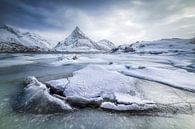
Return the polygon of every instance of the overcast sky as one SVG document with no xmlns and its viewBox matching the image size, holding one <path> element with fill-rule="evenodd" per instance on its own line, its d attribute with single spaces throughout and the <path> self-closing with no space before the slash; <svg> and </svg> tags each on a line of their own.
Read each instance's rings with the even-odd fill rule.
<svg viewBox="0 0 195 129">
<path fill-rule="evenodd" d="M 191 38 L 195 36 L 195 0 L 0 0 L 0 24 L 9 24 L 20 28 L 25 30 L 30 31 L 36 32 L 48 39 L 52 39 L 55 41 L 60 41 L 70 34 L 75 27 L 79 26 L 82 31 L 88 36 L 92 39 L 96 41 L 103 39 L 107 39 L 117 44 L 145 40 L 152 40 L 164 38 L 178 37 L 181 38 Z"/>
</svg>

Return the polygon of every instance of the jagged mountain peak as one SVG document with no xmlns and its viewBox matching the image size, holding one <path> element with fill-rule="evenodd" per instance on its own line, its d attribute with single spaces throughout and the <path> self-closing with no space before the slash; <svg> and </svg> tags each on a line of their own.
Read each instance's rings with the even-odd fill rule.
<svg viewBox="0 0 195 129">
<path fill-rule="evenodd" d="M 68 46 L 72 45 L 72 47 L 85 46 L 90 46 L 94 44 L 92 40 L 87 37 L 81 30 L 77 25 L 76 27 L 69 36 L 62 41 L 57 44 L 56 47 L 57 48 L 61 49 L 62 45 L 64 49 L 64 46 Z"/>
<path fill-rule="evenodd" d="M 74 30 L 75 31 L 80 31 L 80 29 L 77 25 Z"/>
<path fill-rule="evenodd" d="M 108 51 L 115 47 L 113 43 L 107 40 L 103 40 L 100 42 L 96 42 L 87 37 L 81 30 L 77 25 L 76 27 L 70 35 L 64 40 L 60 42 L 56 45 L 55 50 L 60 51 Z"/>
<path fill-rule="evenodd" d="M 84 34 L 78 26 L 75 27 L 75 28 L 69 36 L 76 38 L 87 38 L 85 34 Z"/>
</svg>

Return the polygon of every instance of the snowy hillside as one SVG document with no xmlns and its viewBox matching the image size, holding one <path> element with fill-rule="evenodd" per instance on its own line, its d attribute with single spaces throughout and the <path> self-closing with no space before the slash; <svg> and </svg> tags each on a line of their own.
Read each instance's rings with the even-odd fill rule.
<svg viewBox="0 0 195 129">
<path fill-rule="evenodd" d="M 47 51 L 52 48 L 49 42 L 38 35 L 34 33 L 26 32 L 22 32 L 14 27 L 13 27 L 9 25 L 5 25 L 0 27 L 0 52 L 24 52 L 41 51 Z"/>
<path fill-rule="evenodd" d="M 169 53 L 186 52 L 195 52 L 195 42 L 194 38 L 192 39 L 185 39 L 174 38 L 170 39 L 164 39 L 153 41 L 143 41 L 134 43 L 129 45 L 125 44 L 126 45 L 121 45 L 115 49 L 113 49 L 113 52 L 128 52 L 145 53 L 154 54 Z"/>
<path fill-rule="evenodd" d="M 55 48 L 56 51 L 78 51 L 82 52 L 91 51 L 104 51 L 111 50 L 111 48 L 110 47 L 114 45 L 110 45 L 113 43 L 107 43 L 107 40 L 106 43 L 97 43 L 89 38 L 81 31 L 79 27 L 76 27 L 70 35 L 66 38 L 65 39 L 65 40 L 58 43 Z"/>
<path fill-rule="evenodd" d="M 111 51 L 110 50 L 115 48 L 115 47 L 114 43 L 111 42 L 105 39 L 103 40 L 101 40 L 97 42 L 99 46 L 100 44 L 101 48 L 107 51 Z"/>
</svg>

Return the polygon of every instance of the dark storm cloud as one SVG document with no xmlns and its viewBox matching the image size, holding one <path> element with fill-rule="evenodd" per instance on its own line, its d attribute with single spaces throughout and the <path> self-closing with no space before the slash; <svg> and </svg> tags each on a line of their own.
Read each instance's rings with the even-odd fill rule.
<svg viewBox="0 0 195 129">
<path fill-rule="evenodd" d="M 22 1 L 18 0 L 0 0 L 0 23 L 3 24 L 9 24 L 18 26 L 23 27 L 31 28 L 36 27 L 38 28 L 44 24 L 45 27 L 49 26 L 49 24 L 45 22 L 44 21 L 46 17 L 45 15 L 38 11 L 41 9 L 38 9 L 36 10 L 37 7 L 36 6 L 32 7 L 27 5 Z"/>
<path fill-rule="evenodd" d="M 85 11 L 91 14 L 95 15 L 99 13 L 104 13 L 100 11 L 103 11 L 104 9 L 108 9 L 111 1 L 99 0 L 0 0 L 0 23 L 3 24 L 9 24 L 16 25 L 22 27 L 33 28 L 37 28 L 41 29 L 42 28 L 46 28 L 50 27 L 50 29 L 55 28 L 65 27 L 66 26 L 57 24 L 53 23 L 49 23 L 51 22 L 47 20 L 50 19 L 57 18 L 54 20 L 65 21 L 66 21 L 67 26 L 69 26 L 69 22 L 71 23 L 73 18 L 75 17 L 69 16 L 60 16 L 59 19 L 55 15 L 55 11 L 56 12 L 60 13 L 57 15 L 63 15 L 63 11 L 65 11 L 69 9 L 74 9 L 80 11 Z M 114 0 L 111 2 L 115 2 Z M 60 11 L 62 12 L 57 12 Z"/>
<path fill-rule="evenodd" d="M 163 36 L 166 37 L 171 37 L 178 36 L 189 37 L 195 34 L 195 30 L 193 22 L 195 21 L 195 0 L 0 0 L 0 24 L 9 24 L 25 29 L 29 30 L 33 30 L 41 32 L 47 32 L 47 35 L 51 31 L 52 33 L 49 37 L 55 34 L 62 35 L 62 31 L 70 33 L 75 26 L 80 26 L 85 32 L 89 32 L 90 36 L 96 39 L 101 38 L 105 38 L 112 39 L 117 41 L 126 40 L 130 40 L 141 39 L 139 40 L 159 38 Z"/>
<path fill-rule="evenodd" d="M 190 6 L 192 1 L 188 0 L 189 1 L 183 0 L 184 1 L 176 0 L 163 0 L 165 1 L 159 0 L 0 0 L 0 23 L 3 24 L 3 23 L 14 24 L 18 26 L 27 27 L 48 28 L 48 27 L 52 28 L 56 28 L 65 27 L 65 25 L 61 25 L 58 23 L 54 23 L 47 20 L 51 19 L 56 18 L 56 22 L 58 20 L 62 21 L 66 21 L 67 26 L 71 26 L 69 24 L 75 19 L 74 15 L 77 16 L 77 12 L 73 15 L 68 16 L 64 15 L 59 17 L 60 18 L 54 16 L 56 11 L 61 11 L 61 15 L 63 15 L 63 11 L 70 9 L 75 9 L 75 10 L 84 12 L 89 15 L 101 16 L 102 15 L 107 15 L 114 9 L 133 9 L 137 11 L 138 19 L 144 23 L 151 22 L 155 22 L 165 18 L 178 11 L 184 8 Z M 176 5 L 176 6 L 171 8 L 169 7 Z"/>
</svg>

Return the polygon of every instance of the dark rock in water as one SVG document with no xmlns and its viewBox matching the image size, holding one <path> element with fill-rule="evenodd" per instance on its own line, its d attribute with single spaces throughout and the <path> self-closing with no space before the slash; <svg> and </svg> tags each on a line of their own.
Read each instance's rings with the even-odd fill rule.
<svg viewBox="0 0 195 129">
<path fill-rule="evenodd" d="M 195 44 L 195 37 L 194 37 L 191 42 L 193 44 Z"/>
<path fill-rule="evenodd" d="M 126 65 L 124 66 L 128 69 L 132 68 L 130 66 Z"/>
<path fill-rule="evenodd" d="M 135 52 L 135 50 L 131 47 L 125 47 L 124 51 L 125 53 L 130 52 Z"/>
<path fill-rule="evenodd" d="M 146 46 L 142 44 L 140 44 L 139 48 L 142 48 Z"/>
<path fill-rule="evenodd" d="M 162 51 L 150 51 L 147 53 L 151 54 L 155 54 L 156 55 L 166 53 Z"/>
<path fill-rule="evenodd" d="M 111 53 L 113 53 L 119 50 L 119 48 L 113 48 L 111 51 Z"/>
<path fill-rule="evenodd" d="M 76 60 L 79 58 L 77 56 L 72 56 L 74 57 L 71 59 Z"/>
<path fill-rule="evenodd" d="M 58 57 L 58 61 L 60 61 L 64 59 L 64 57 L 62 56 L 60 57 Z"/>
<path fill-rule="evenodd" d="M 109 62 L 109 65 L 112 65 L 113 63 L 114 62 Z"/>
<path fill-rule="evenodd" d="M 17 111 L 21 112 L 40 113 L 55 113 L 60 112 L 71 111 L 72 110 L 71 106 L 70 106 L 63 101 L 49 94 L 49 89 L 44 84 L 40 82 L 34 77 L 28 77 L 25 82 L 27 84 L 28 84 L 24 89 L 23 93 L 19 96 L 18 97 L 16 105 L 12 105 L 16 107 L 12 107 Z"/>
<path fill-rule="evenodd" d="M 172 51 L 176 53 L 180 51 L 178 50 L 174 50 L 175 51 Z"/>
<path fill-rule="evenodd" d="M 144 66 L 139 66 L 138 69 L 143 69 L 147 67 Z"/>
</svg>

